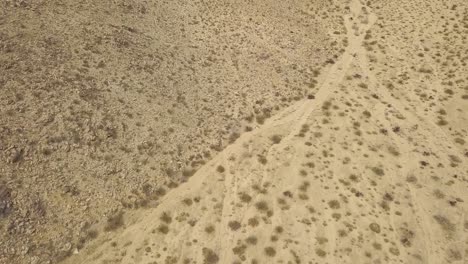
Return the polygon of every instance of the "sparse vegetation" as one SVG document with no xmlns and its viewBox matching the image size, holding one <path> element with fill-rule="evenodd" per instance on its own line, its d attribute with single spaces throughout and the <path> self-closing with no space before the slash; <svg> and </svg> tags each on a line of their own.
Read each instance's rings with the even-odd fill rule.
<svg viewBox="0 0 468 264">
<path fill-rule="evenodd" d="M 252 245 L 256 245 L 258 240 L 256 236 L 250 236 L 246 238 L 246 241 L 247 243 Z"/>
<path fill-rule="evenodd" d="M 269 257 L 274 257 L 276 254 L 276 250 L 272 247 L 266 247 L 264 250 L 266 255 Z"/>
<path fill-rule="evenodd" d="M 384 176 L 384 174 L 385 174 L 383 169 L 379 167 L 373 167 L 371 168 L 372 172 L 373 172 L 377 175 L 380 176 Z"/>
<path fill-rule="evenodd" d="M 468 198 L 466 188 L 468 87 L 466 51 L 468 22 L 468 10 L 463 1 L 424 1 L 424 9 L 415 1 L 306 1 L 294 4 L 278 1 L 258 1 L 221 3 L 209 0 L 189 2 L 128 0 L 104 2 L 7 1 L 0 5 L 0 239 L 0 263 L 54 263 L 87 261 L 91 263 L 129 262 L 154 263 L 320 263 L 328 261 L 383 263 L 462 262 L 466 254 L 461 233 L 468 231 L 468 223 L 463 217 Z M 427 239 L 428 232 L 436 239 Z"/>
<path fill-rule="evenodd" d="M 169 232 L 169 227 L 167 225 L 163 224 L 159 225 L 157 229 L 159 233 L 164 234 L 168 234 Z"/>
<path fill-rule="evenodd" d="M 214 232 L 215 230 L 214 226 L 213 225 L 210 225 L 206 226 L 204 230 L 205 230 L 206 233 L 210 234 Z"/>
<path fill-rule="evenodd" d="M 369 226 L 370 230 L 371 230 L 376 233 L 380 233 L 381 231 L 380 226 L 376 223 L 371 223 Z"/>
<path fill-rule="evenodd" d="M 123 214 L 125 214 L 121 211 L 118 212 L 108 217 L 106 225 L 104 228 L 105 231 L 113 231 L 123 226 L 124 224 Z"/>
<path fill-rule="evenodd" d="M 221 173 L 225 172 L 225 168 L 223 166 L 219 165 L 216 169 L 219 173 Z"/>
<path fill-rule="evenodd" d="M 274 143 L 272 144 L 279 144 L 281 142 L 282 138 L 280 135 L 274 135 L 271 137 L 271 141 Z"/>
<path fill-rule="evenodd" d="M 252 199 L 253 198 L 249 195 L 245 193 L 240 193 L 239 196 L 240 200 L 245 203 L 249 203 Z"/>
<path fill-rule="evenodd" d="M 267 211 L 269 209 L 268 204 L 264 201 L 260 201 L 256 203 L 255 204 L 255 208 L 256 206 L 257 210 L 262 211 Z"/>
<path fill-rule="evenodd" d="M 204 264 L 214 264 L 219 262 L 219 258 L 217 254 L 211 249 L 205 248 L 204 249 L 203 247 L 202 252 L 204 259 Z"/>
<path fill-rule="evenodd" d="M 240 227 L 241 229 L 241 224 L 237 221 L 230 221 L 228 224 L 229 228 L 233 231 L 237 231 Z"/>
</svg>

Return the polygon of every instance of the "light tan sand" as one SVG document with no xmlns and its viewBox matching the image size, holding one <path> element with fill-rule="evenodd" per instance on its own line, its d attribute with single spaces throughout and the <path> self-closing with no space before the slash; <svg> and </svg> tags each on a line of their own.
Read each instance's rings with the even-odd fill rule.
<svg viewBox="0 0 468 264">
<path fill-rule="evenodd" d="M 468 253 L 468 235 L 467 207 L 468 195 L 466 154 L 433 119 L 413 110 L 406 100 L 398 100 L 383 84 L 375 69 L 379 66 L 369 61 L 370 54 L 363 44 L 367 31 L 376 27 L 377 15 L 369 8 L 364 8 L 360 1 L 352 0 L 349 14 L 344 18 L 347 29 L 349 45 L 343 55 L 320 76 L 319 90 L 313 99 L 299 101 L 267 120 L 265 124 L 250 132 L 244 134 L 200 169 L 185 183 L 169 192 L 157 207 L 136 213 L 135 220 L 123 229 L 103 235 L 82 251 L 76 253 L 64 263 L 339 263 L 468 263 L 465 257 Z M 463 115 L 458 117 L 466 121 L 467 103 L 461 106 Z M 357 107 L 347 111 L 349 103 Z M 458 125 L 467 131 L 466 123 Z"/>
</svg>

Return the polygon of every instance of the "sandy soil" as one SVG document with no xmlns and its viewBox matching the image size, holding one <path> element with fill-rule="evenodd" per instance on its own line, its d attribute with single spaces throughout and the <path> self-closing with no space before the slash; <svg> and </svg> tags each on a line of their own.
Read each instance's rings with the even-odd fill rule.
<svg viewBox="0 0 468 264">
<path fill-rule="evenodd" d="M 85 1 L 27 0 L 25 1 L 0 1 L 0 263 L 55 263 L 82 248 L 91 240 L 122 225 L 137 209 L 157 207 L 161 197 L 180 184 L 244 132 L 255 129 L 280 110 L 317 91 L 316 77 L 323 66 L 332 64 L 344 51 L 346 34 L 342 18 L 346 11 L 344 5 L 330 5 L 318 0 L 279 3 L 275 1 L 154 1 L 124 0 Z"/>
<path fill-rule="evenodd" d="M 466 147 L 452 138 L 449 131 L 456 129 L 466 139 L 468 104 L 457 99 L 458 104 L 452 107 L 464 114 L 457 115 L 458 123 L 448 130 L 426 115 L 416 102 L 399 98 L 384 84 L 385 69 L 376 63 L 390 54 L 373 54 L 364 43 L 379 21 L 377 12 L 357 0 L 352 0 L 349 13 L 344 17 L 349 45 L 338 61 L 323 72 L 319 79 L 319 89 L 313 98 L 301 100 L 270 118 L 264 125 L 243 135 L 197 171 L 188 181 L 168 194 L 156 208 L 141 212 L 134 222 L 122 230 L 105 237 L 71 258 L 65 263 L 467 263 L 465 257 L 468 253 L 467 182 Z M 410 92 L 399 90 L 399 94 L 409 96 Z M 409 83 L 406 89 L 411 89 L 415 83 Z"/>
<path fill-rule="evenodd" d="M 84 141 L 97 128 L 88 144 L 52 147 L 39 144 L 37 151 L 48 157 L 34 159 L 35 144 L 25 149 L 18 143 L 4 148 L 5 166 L 0 184 L 0 224 L 6 239 L 0 239 L 3 250 L 0 261 L 11 263 L 236 263 L 468 263 L 468 164 L 468 4 L 463 1 L 368 1 L 352 0 L 279 3 L 264 1 L 205 6 L 203 2 L 158 5 L 163 11 L 148 10 L 148 14 L 134 19 L 135 27 L 129 33 L 146 32 L 149 40 L 133 52 L 162 54 L 160 65 L 140 69 L 127 75 L 131 82 L 141 81 L 141 90 L 115 82 L 107 95 L 99 88 L 83 97 L 91 114 L 89 128 L 76 131 Z M 187 14 L 212 14 L 208 20 L 193 24 L 194 28 L 172 24 L 176 10 L 185 10 Z M 42 165 L 48 162 L 53 185 L 28 180 L 34 164 Z M 180 69 L 191 55 L 207 58 L 184 70 L 173 72 L 161 85 L 175 89 L 153 89 L 154 77 L 162 77 L 175 68 Z M 132 53 L 127 53 L 128 58 L 107 61 L 105 69 L 94 78 L 104 81 L 103 74 L 123 74 L 118 65 L 131 61 Z M 14 110 L 22 108 L 13 102 L 5 111 L 4 124 L 18 124 Z M 220 47 L 235 44 L 231 36 L 240 41 L 230 56 Z M 158 16 L 160 31 L 152 31 L 146 23 Z M 62 116 L 48 122 L 64 131 Z M 1 140 L 7 143 L 15 142 L 15 135 L 11 132 Z M 36 189 L 57 187 L 66 192 L 48 189 L 45 196 Z M 11 93 L 15 86 L 4 80 L 4 89 Z M 61 176 L 57 167 L 75 168 Z M 122 111 L 122 123 L 114 111 Z M 62 236 L 58 243 L 46 242 Z M 226 10 L 239 12 L 228 17 Z M 127 41 L 146 39 L 141 36 Z M 72 166 L 60 166 L 66 161 Z M 306 24 L 309 18 L 315 25 Z"/>
</svg>

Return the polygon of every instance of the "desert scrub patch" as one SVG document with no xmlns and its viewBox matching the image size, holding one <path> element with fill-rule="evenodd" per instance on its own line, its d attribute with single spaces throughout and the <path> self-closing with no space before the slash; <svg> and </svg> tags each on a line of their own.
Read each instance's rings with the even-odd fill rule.
<svg viewBox="0 0 468 264">
<path fill-rule="evenodd" d="M 456 228 L 455 224 L 452 223 L 449 219 L 444 216 L 438 215 L 434 215 L 433 217 L 438 224 L 439 224 L 442 229 L 443 230 L 451 235 L 455 232 Z"/>
<path fill-rule="evenodd" d="M 169 230 L 169 227 L 167 225 L 163 224 L 162 224 L 158 226 L 157 231 L 160 233 L 164 234 L 168 234 Z"/>
<path fill-rule="evenodd" d="M 161 197 L 165 195 L 166 193 L 166 189 L 163 187 L 159 187 L 159 188 L 155 190 L 155 193 L 156 195 Z"/>
<path fill-rule="evenodd" d="M 339 213 L 333 213 L 332 216 L 333 219 L 334 217 L 335 221 L 339 221 L 341 218 L 341 214 Z"/>
<path fill-rule="evenodd" d="M 266 119 L 266 116 L 262 115 L 258 115 L 254 118 L 256 118 L 257 123 L 261 125 L 262 123 L 263 125 Z"/>
<path fill-rule="evenodd" d="M 375 250 L 381 250 L 382 249 L 382 245 L 380 243 L 374 242 L 372 245 Z"/>
<path fill-rule="evenodd" d="M 389 146 L 387 149 L 389 153 L 393 155 L 394 156 L 399 156 L 400 154 L 398 150 L 394 147 L 393 146 Z"/>
<path fill-rule="evenodd" d="M 319 245 L 322 245 L 328 242 L 328 239 L 325 237 L 316 237 L 316 240 Z"/>
<path fill-rule="evenodd" d="M 339 237 L 346 237 L 348 235 L 347 231 L 343 229 L 339 229 L 337 232 Z"/>
<path fill-rule="evenodd" d="M 372 223 L 369 225 L 369 229 L 374 232 L 376 233 L 380 233 L 381 231 L 380 225 L 376 223 Z"/>
<path fill-rule="evenodd" d="M 13 202 L 11 193 L 11 189 L 5 186 L 0 182 L 0 220 L 4 217 L 8 216 L 12 211 L 13 209 Z"/>
<path fill-rule="evenodd" d="M 412 245 L 412 240 L 413 240 L 415 236 L 414 232 L 408 229 L 404 228 L 402 228 L 402 233 L 400 239 L 400 243 L 405 247 L 411 247 Z"/>
<path fill-rule="evenodd" d="M 435 189 L 433 192 L 434 197 L 438 199 L 442 199 L 445 198 L 445 194 L 440 190 L 439 189 Z"/>
<path fill-rule="evenodd" d="M 254 115 L 253 114 L 249 114 L 251 115 L 247 116 L 244 118 L 248 123 L 252 123 L 253 119 L 254 119 Z"/>
<path fill-rule="evenodd" d="M 305 192 L 307 191 L 310 185 L 311 184 L 307 181 L 305 181 L 299 186 L 299 190 Z"/>
<path fill-rule="evenodd" d="M 187 206 L 191 206 L 193 203 L 192 199 L 188 198 L 186 198 L 182 200 L 183 201 L 181 202 Z"/>
<path fill-rule="evenodd" d="M 338 209 L 340 208 L 340 204 L 338 200 L 332 200 L 328 202 L 329 207 L 332 209 Z"/>
<path fill-rule="evenodd" d="M 264 212 L 268 211 L 269 208 L 267 202 L 263 201 L 258 201 L 260 202 L 255 203 L 255 206 L 257 210 Z"/>
<path fill-rule="evenodd" d="M 248 221 L 248 225 L 252 227 L 255 227 L 259 225 L 259 222 L 257 218 L 253 217 L 254 218 L 249 218 Z"/>
<path fill-rule="evenodd" d="M 389 248 L 389 252 L 394 255 L 397 256 L 401 255 L 400 254 L 399 249 L 394 247 L 390 247 L 392 248 Z"/>
<path fill-rule="evenodd" d="M 371 170 L 373 172 L 377 175 L 379 176 L 383 176 L 385 174 L 383 169 L 379 167 L 372 167 Z"/>
<path fill-rule="evenodd" d="M 281 210 L 289 210 L 290 208 L 290 207 L 287 203 L 285 199 L 281 198 L 277 198 L 277 202 Z"/>
<path fill-rule="evenodd" d="M 359 82 L 358 87 L 365 89 L 369 88 L 368 87 L 368 85 L 364 83 L 360 83 Z"/>
<path fill-rule="evenodd" d="M 193 176 L 196 172 L 196 170 L 192 168 L 185 168 L 182 173 L 183 176 L 185 177 L 189 177 Z"/>
<path fill-rule="evenodd" d="M 310 128 L 309 125 L 305 124 L 303 124 L 300 131 L 298 135 L 300 137 L 305 137 L 306 133 L 308 132 Z"/>
<path fill-rule="evenodd" d="M 257 237 L 252 235 L 246 238 L 246 242 L 251 245 L 256 245 L 258 241 Z"/>
<path fill-rule="evenodd" d="M 77 247 L 78 249 L 82 249 L 87 242 L 93 240 L 97 238 L 99 234 L 97 230 L 91 229 L 93 230 L 88 230 L 84 233 L 82 237 L 80 237 L 77 243 Z"/>
<path fill-rule="evenodd" d="M 166 212 L 162 212 L 164 213 L 160 216 L 160 220 L 167 224 L 170 224 L 172 221 L 172 217 Z"/>
<path fill-rule="evenodd" d="M 324 257 L 325 257 L 327 253 L 323 250 L 318 248 L 315 250 L 315 251 L 318 256 L 323 258 Z"/>
<path fill-rule="evenodd" d="M 366 118 L 370 118 L 371 117 L 371 113 L 367 110 L 365 110 L 364 112 L 363 110 L 363 114 L 362 112 L 363 116 L 365 116 Z"/>
<path fill-rule="evenodd" d="M 282 194 L 287 197 L 289 198 L 293 198 L 293 195 L 291 191 L 287 190 L 288 191 L 284 191 Z"/>
<path fill-rule="evenodd" d="M 273 143 L 274 144 L 279 144 L 281 142 L 282 138 L 280 135 L 273 135 L 270 139 Z"/>
<path fill-rule="evenodd" d="M 233 143 L 240 137 L 240 134 L 237 132 L 233 132 L 229 137 L 228 141 L 232 144 Z"/>
<path fill-rule="evenodd" d="M 98 237 L 99 234 L 97 230 L 91 229 L 93 230 L 88 230 L 86 233 L 86 237 L 90 239 L 94 239 Z"/>
<path fill-rule="evenodd" d="M 322 110 L 324 111 L 329 110 L 332 105 L 333 104 L 329 101 L 325 101 L 322 105 Z"/>
<path fill-rule="evenodd" d="M 233 248 L 232 249 L 232 250 L 234 254 L 240 256 L 240 257 L 244 255 L 247 248 L 247 246 L 243 244 L 241 245 L 239 245 Z M 241 262 L 236 262 L 239 263 Z"/>
<path fill-rule="evenodd" d="M 216 168 L 217 172 L 221 173 L 225 172 L 225 168 L 221 165 L 217 166 L 217 170 Z"/>
<path fill-rule="evenodd" d="M 124 225 L 123 212 L 121 211 L 118 212 L 108 217 L 106 224 L 104 228 L 105 231 L 113 231 Z"/>
<path fill-rule="evenodd" d="M 259 193 L 264 194 L 266 194 L 268 192 L 267 189 L 262 187 L 257 184 L 254 184 L 252 187 L 252 189 Z"/>
<path fill-rule="evenodd" d="M 204 264 L 214 264 L 219 262 L 219 258 L 217 254 L 211 249 L 207 248 L 203 248 L 202 251 L 203 256 L 204 260 Z"/>
<path fill-rule="evenodd" d="M 47 156 L 51 155 L 53 151 L 51 149 L 47 148 L 43 148 L 41 151 L 43 155 Z"/>
<path fill-rule="evenodd" d="M 455 143 L 462 145 L 466 144 L 465 143 L 465 140 L 461 138 L 455 138 Z"/>
<path fill-rule="evenodd" d="M 277 237 L 279 236 L 273 235 L 270 237 L 270 241 L 273 242 L 277 242 L 279 238 Z"/>
<path fill-rule="evenodd" d="M 257 158 L 257 159 L 261 164 L 265 165 L 267 163 L 267 159 L 266 157 L 262 155 L 258 155 Z"/>
<path fill-rule="evenodd" d="M 241 224 L 237 221 L 231 221 L 228 223 L 228 227 L 229 226 L 231 230 L 236 231 L 241 227 Z"/>
<path fill-rule="evenodd" d="M 276 226 L 275 228 L 275 232 L 279 234 L 283 233 L 284 230 L 282 226 Z"/>
<path fill-rule="evenodd" d="M 252 197 L 246 193 L 242 192 L 244 193 L 240 193 L 239 196 L 240 200 L 245 203 L 249 203 L 252 199 Z"/>
<path fill-rule="evenodd" d="M 204 231 L 209 234 L 213 233 L 215 231 L 215 227 L 213 225 L 209 225 L 205 227 Z"/>
<path fill-rule="evenodd" d="M 440 126 L 444 126 L 448 124 L 448 122 L 444 119 L 441 117 L 439 117 L 439 119 L 436 124 Z"/>
<path fill-rule="evenodd" d="M 274 257 L 276 254 L 276 250 L 272 247 L 265 247 L 264 249 L 265 255 L 267 255 L 269 257 Z"/>
<path fill-rule="evenodd" d="M 450 155 L 448 156 L 451 162 L 451 166 L 454 167 L 456 167 L 456 164 L 461 163 L 462 163 L 462 161 L 458 156 L 454 155 Z"/>
</svg>

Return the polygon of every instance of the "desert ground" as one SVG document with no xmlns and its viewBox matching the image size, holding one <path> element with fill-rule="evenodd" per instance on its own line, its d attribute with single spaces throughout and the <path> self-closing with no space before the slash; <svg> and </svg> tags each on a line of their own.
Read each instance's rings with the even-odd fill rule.
<svg viewBox="0 0 468 264">
<path fill-rule="evenodd" d="M 468 2 L 464 0 L 299 0 L 283 1 L 263 0 L 135 1 L 6 0 L 0 3 L 0 263 L 64 264 L 113 263 L 169 264 L 352 263 L 468 263 Z"/>
</svg>

